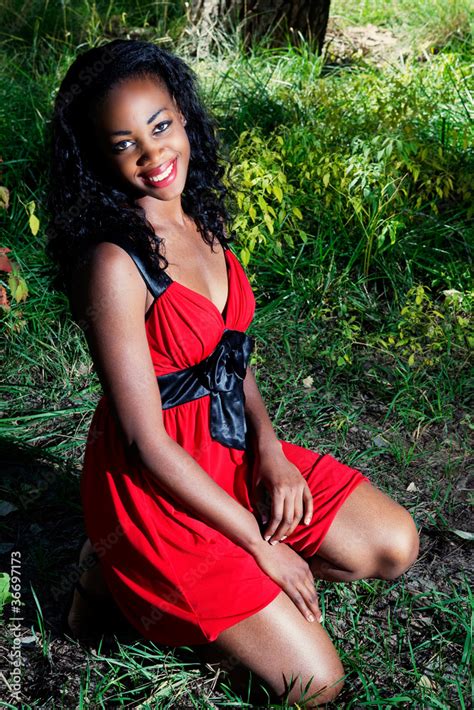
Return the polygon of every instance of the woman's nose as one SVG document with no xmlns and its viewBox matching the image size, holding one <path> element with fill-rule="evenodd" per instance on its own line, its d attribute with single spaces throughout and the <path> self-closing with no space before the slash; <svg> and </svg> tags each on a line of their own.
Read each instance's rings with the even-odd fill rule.
<svg viewBox="0 0 474 710">
<path fill-rule="evenodd" d="M 138 165 L 143 166 L 148 163 L 153 164 L 157 164 L 163 149 L 157 142 L 147 141 L 142 143 L 140 153 L 137 163 Z"/>
</svg>

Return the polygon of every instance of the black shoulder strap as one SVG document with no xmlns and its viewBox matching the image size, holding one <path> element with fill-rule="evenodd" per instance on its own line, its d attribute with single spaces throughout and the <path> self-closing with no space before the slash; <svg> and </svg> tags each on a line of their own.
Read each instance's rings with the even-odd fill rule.
<svg viewBox="0 0 474 710">
<path fill-rule="evenodd" d="M 126 251 L 133 260 L 135 264 L 146 284 L 148 289 L 153 295 L 156 300 L 166 289 L 170 285 L 172 281 L 168 275 L 162 271 L 159 271 L 158 275 L 152 274 L 141 258 L 137 253 L 133 244 L 130 240 L 123 236 L 114 234 L 107 237 L 104 241 L 108 241 L 116 244 Z"/>
</svg>

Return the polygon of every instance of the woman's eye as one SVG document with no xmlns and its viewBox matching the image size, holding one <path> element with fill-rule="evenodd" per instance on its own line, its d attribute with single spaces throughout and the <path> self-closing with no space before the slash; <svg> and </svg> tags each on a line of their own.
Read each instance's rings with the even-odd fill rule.
<svg viewBox="0 0 474 710">
<path fill-rule="evenodd" d="M 162 132 L 173 122 L 170 120 L 166 121 L 163 121 L 157 124 L 155 127 L 161 129 L 157 132 Z"/>
<path fill-rule="evenodd" d="M 128 141 L 122 141 L 122 142 L 115 144 L 114 143 L 113 150 L 115 152 L 120 152 L 124 149 L 123 146 L 124 144 L 130 142 Z"/>
<path fill-rule="evenodd" d="M 172 120 L 166 120 L 168 121 L 163 121 L 157 124 L 156 124 L 154 132 L 155 134 L 156 132 L 160 133 L 167 129 L 170 124 L 171 126 Z M 113 152 L 121 152 L 126 149 L 126 144 L 132 141 L 121 141 L 113 146 Z M 155 129 L 159 129 L 158 131 Z"/>
</svg>

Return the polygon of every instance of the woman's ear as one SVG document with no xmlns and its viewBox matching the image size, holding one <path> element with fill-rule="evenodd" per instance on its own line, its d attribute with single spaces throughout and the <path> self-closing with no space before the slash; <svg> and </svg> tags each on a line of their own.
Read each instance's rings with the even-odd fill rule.
<svg viewBox="0 0 474 710">
<path fill-rule="evenodd" d="M 176 100 L 173 96 L 173 99 L 174 107 L 183 126 L 186 126 L 187 122 L 186 118 L 184 116 L 180 110 Z"/>
</svg>

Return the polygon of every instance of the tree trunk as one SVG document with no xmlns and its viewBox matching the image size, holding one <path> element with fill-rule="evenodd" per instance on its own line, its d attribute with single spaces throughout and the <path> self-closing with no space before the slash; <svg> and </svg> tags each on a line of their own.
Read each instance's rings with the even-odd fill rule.
<svg viewBox="0 0 474 710">
<path fill-rule="evenodd" d="M 237 26 L 241 28 L 244 45 L 249 46 L 253 39 L 263 39 L 266 35 L 273 46 L 284 44 L 289 34 L 295 43 L 299 42 L 300 36 L 313 44 L 317 51 L 321 54 L 329 15 L 330 0 L 192 0 L 189 10 L 189 18 L 200 41 L 211 45 L 218 42 L 219 30 L 228 31 Z"/>
</svg>

